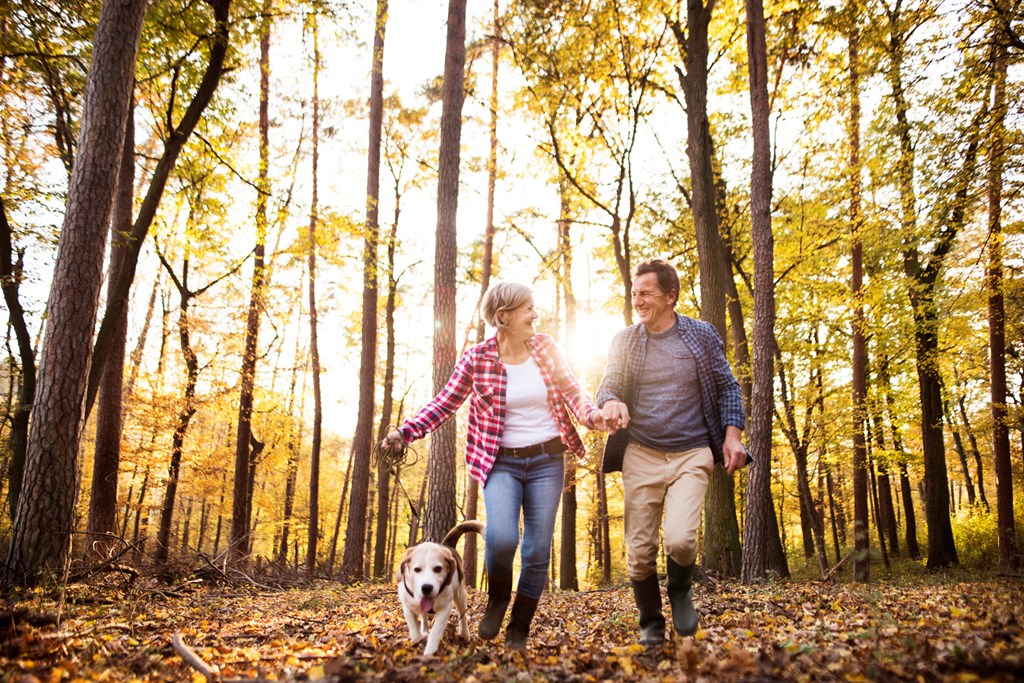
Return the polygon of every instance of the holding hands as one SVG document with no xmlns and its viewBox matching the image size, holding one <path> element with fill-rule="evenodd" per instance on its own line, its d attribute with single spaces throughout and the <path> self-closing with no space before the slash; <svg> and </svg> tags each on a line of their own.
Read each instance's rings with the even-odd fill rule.
<svg viewBox="0 0 1024 683">
<path fill-rule="evenodd" d="M 605 402 L 599 413 L 603 418 L 605 425 L 605 431 L 612 433 L 628 426 L 630 419 L 628 408 L 625 403 L 613 399 Z M 598 420 L 595 417 L 595 426 Z"/>
</svg>

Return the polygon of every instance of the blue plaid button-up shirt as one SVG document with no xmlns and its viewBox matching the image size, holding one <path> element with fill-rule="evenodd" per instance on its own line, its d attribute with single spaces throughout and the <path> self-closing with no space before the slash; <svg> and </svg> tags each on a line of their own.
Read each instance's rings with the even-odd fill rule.
<svg viewBox="0 0 1024 683">
<path fill-rule="evenodd" d="M 725 356 L 723 343 L 716 329 L 711 324 L 676 313 L 677 329 L 681 339 L 689 348 L 695 359 L 703 410 L 715 462 L 723 462 L 722 448 L 726 426 L 731 425 L 743 430 L 745 425 L 745 416 L 741 390 Z M 613 338 L 609 352 L 604 379 L 596 397 L 597 406 L 602 406 L 606 401 L 614 399 L 624 402 L 632 414 L 638 396 L 646 354 L 648 334 L 644 325 L 639 323 L 621 331 Z M 620 471 L 628 436 L 628 429 L 623 429 L 610 436 L 606 444 L 602 467 L 604 472 Z"/>
</svg>

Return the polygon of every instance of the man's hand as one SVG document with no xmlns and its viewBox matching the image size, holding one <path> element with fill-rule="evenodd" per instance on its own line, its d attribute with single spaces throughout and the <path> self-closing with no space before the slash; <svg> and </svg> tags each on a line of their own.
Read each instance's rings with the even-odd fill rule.
<svg viewBox="0 0 1024 683">
<path fill-rule="evenodd" d="M 727 472 L 731 475 L 746 465 L 747 454 L 741 440 L 741 431 L 735 426 L 730 425 L 726 427 L 726 433 L 723 445 L 723 463 Z"/>
<path fill-rule="evenodd" d="M 614 399 L 605 402 L 601 410 L 609 432 L 614 432 L 627 427 L 630 420 L 629 412 L 625 403 Z"/>
</svg>

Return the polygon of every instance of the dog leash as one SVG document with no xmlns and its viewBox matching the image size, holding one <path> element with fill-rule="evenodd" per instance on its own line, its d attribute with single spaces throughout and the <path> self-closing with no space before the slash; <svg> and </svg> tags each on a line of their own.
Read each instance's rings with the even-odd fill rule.
<svg viewBox="0 0 1024 683">
<path fill-rule="evenodd" d="M 419 514 L 401 480 L 399 475 L 401 468 L 414 465 L 418 460 L 418 453 L 407 444 L 403 444 L 397 448 L 386 448 L 382 446 L 382 442 L 378 440 L 372 452 L 373 458 L 373 465 L 378 468 L 383 464 L 393 478 L 407 500 L 413 518 L 419 519 Z M 415 456 L 410 460 L 410 455 Z"/>
</svg>

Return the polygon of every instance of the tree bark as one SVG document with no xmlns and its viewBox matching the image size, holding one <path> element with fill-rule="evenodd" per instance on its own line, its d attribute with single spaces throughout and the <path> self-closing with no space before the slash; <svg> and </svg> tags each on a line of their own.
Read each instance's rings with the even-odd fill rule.
<svg viewBox="0 0 1024 683">
<path fill-rule="evenodd" d="M 61 574 L 69 551 L 79 486 L 80 464 L 78 456 L 83 418 L 83 401 L 86 391 L 108 229 L 131 94 L 142 22 L 147 4 L 141 0 L 107 1 L 102 6 L 86 87 L 77 160 L 73 168 L 48 305 L 46 341 L 41 355 L 23 481 L 10 539 L 3 583 L 10 585 L 33 585 L 49 574 Z"/>
<path fill-rule="evenodd" d="M 114 546 L 117 527 L 118 478 L 122 429 L 122 403 L 124 383 L 124 366 L 128 320 L 128 312 L 125 307 L 116 323 L 112 337 L 109 361 L 105 367 L 99 392 L 92 480 L 87 527 L 89 534 L 86 556 L 92 559 L 104 559 Z M 134 104 L 128 110 L 121 162 L 111 224 L 111 240 L 109 274 L 116 273 L 122 266 L 126 248 L 125 240 L 132 224 L 134 176 Z"/>
<path fill-rule="evenodd" d="M 753 374 L 749 434 L 749 446 L 756 459 L 751 466 L 748 481 L 748 498 L 742 557 L 741 579 L 746 583 L 764 580 L 768 566 L 768 555 L 772 545 L 768 526 L 774 513 L 771 503 L 772 424 L 775 337 L 774 332 L 775 311 L 773 239 L 771 217 L 772 176 L 769 131 L 769 107 L 767 85 L 767 56 L 764 12 L 761 0 L 746 0 L 747 42 L 753 147 L 751 178 L 751 211 L 754 272 Z"/>
<path fill-rule="evenodd" d="M 370 473 L 370 454 L 374 437 L 373 423 L 375 403 L 376 350 L 377 342 L 377 255 L 379 240 L 378 204 L 383 108 L 383 60 L 388 7 L 387 0 L 378 0 L 376 14 L 371 73 L 370 121 L 368 156 L 366 221 L 363 256 L 362 335 L 359 380 L 359 395 L 356 430 L 353 441 L 353 475 L 342 571 L 343 579 L 354 580 L 363 576 L 364 552 L 366 539 Z"/>
<path fill-rule="evenodd" d="M 455 364 L 456 282 L 457 243 L 456 222 L 460 157 L 461 115 L 464 98 L 466 0 L 450 0 L 442 97 L 441 131 L 437 199 L 437 221 L 435 245 L 433 318 L 435 328 L 434 332 L 432 365 L 434 395 L 442 391 Z M 424 523 L 424 540 L 439 542 L 455 522 L 455 453 L 456 421 L 452 419 L 432 434 L 427 465 L 429 488 Z"/>
</svg>

